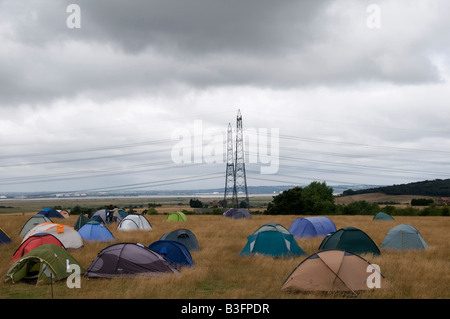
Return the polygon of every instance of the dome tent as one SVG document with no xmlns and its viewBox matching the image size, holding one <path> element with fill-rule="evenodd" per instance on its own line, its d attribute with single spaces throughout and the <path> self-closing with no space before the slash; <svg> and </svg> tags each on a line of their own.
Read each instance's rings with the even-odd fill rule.
<svg viewBox="0 0 450 319">
<path fill-rule="evenodd" d="M 94 221 L 90 221 L 83 225 L 78 231 L 83 240 L 88 241 L 96 241 L 103 242 L 114 241 L 115 239 L 113 235 L 109 230 L 103 223 L 99 223 Z"/>
<path fill-rule="evenodd" d="M 118 243 L 107 247 L 100 251 L 84 275 L 89 278 L 102 278 L 125 277 L 133 277 L 137 275 L 147 275 L 152 276 L 164 273 L 180 273 L 176 269 L 159 254 L 139 244 L 131 243 Z"/>
<path fill-rule="evenodd" d="M 6 275 L 5 282 L 10 281 L 14 283 L 22 280 L 35 283 L 49 283 L 56 280 L 61 280 L 69 276 L 71 272 L 67 272 L 67 265 L 77 265 L 80 269 L 82 274 L 84 273 L 84 269 L 77 261 L 74 257 L 63 248 L 57 245 L 51 244 L 44 244 L 34 249 L 19 259 L 11 266 Z"/>
<path fill-rule="evenodd" d="M 259 254 L 276 257 L 292 257 L 301 255 L 306 254 L 299 246 L 292 235 L 277 231 L 262 231 L 253 234 L 247 238 L 247 243 L 239 255 L 242 256 L 247 256 L 253 254 Z"/>
<path fill-rule="evenodd" d="M 52 223 L 52 220 L 44 215 L 40 214 L 36 214 L 29 218 L 24 224 L 20 232 L 19 231 L 19 236 L 25 236 L 32 228 L 41 223 Z"/>
<path fill-rule="evenodd" d="M 162 256 L 166 260 L 176 267 L 189 266 L 194 266 L 193 260 L 191 255 L 188 249 L 182 244 L 176 241 L 159 240 L 149 245 L 148 248 L 156 252 Z"/>
<path fill-rule="evenodd" d="M 49 218 L 64 218 L 64 217 L 58 210 L 50 208 L 46 208 L 37 213 L 39 215 L 43 215 Z"/>
<path fill-rule="evenodd" d="M 187 216 L 182 212 L 175 212 L 170 214 L 169 214 L 166 221 L 172 221 L 176 222 L 181 221 L 187 221 Z"/>
<path fill-rule="evenodd" d="M 257 229 L 254 233 L 254 234 L 265 231 L 278 231 L 287 234 L 291 234 L 285 227 L 280 224 L 276 223 L 266 223 Z"/>
<path fill-rule="evenodd" d="M 386 288 L 390 286 L 378 269 L 360 256 L 351 252 L 340 250 L 327 250 L 314 253 L 302 261 L 285 280 L 281 287 L 282 291 L 324 291 L 328 292 L 333 291 L 353 292 L 370 289 L 367 283 L 368 277 L 371 273 L 377 272 L 379 281 L 380 288 Z"/>
<path fill-rule="evenodd" d="M 382 212 L 378 212 L 373 218 L 373 220 L 391 221 L 395 220 L 394 219 L 392 216 L 386 213 Z"/>
<path fill-rule="evenodd" d="M 428 248 L 428 246 L 417 229 L 410 225 L 406 224 L 402 224 L 394 227 L 387 233 L 381 246 L 382 249 L 389 248 L 400 250 L 404 250 L 415 249 L 419 250 Z"/>
<path fill-rule="evenodd" d="M 181 243 L 187 248 L 191 251 L 198 250 L 200 250 L 199 244 L 197 239 L 195 235 L 190 230 L 186 229 L 176 229 L 176 230 L 166 233 L 159 239 L 162 240 L 171 240 L 176 241 Z"/>
<path fill-rule="evenodd" d="M 248 210 L 243 208 L 238 209 L 232 208 L 223 213 L 224 218 L 225 217 L 229 217 L 233 219 L 249 218 L 253 218 L 252 217 Z"/>
<path fill-rule="evenodd" d="M 64 245 L 54 235 L 46 233 L 39 233 L 29 237 L 23 242 L 19 246 L 16 250 L 11 259 L 10 262 L 15 262 L 23 256 L 34 249 L 42 245 L 51 244 L 59 246 L 65 249 Z"/>
<path fill-rule="evenodd" d="M 65 225 L 54 223 L 41 223 L 32 228 L 25 236 L 22 242 L 23 242 L 29 237 L 35 234 L 42 233 L 48 233 L 53 235 L 63 244 L 66 249 L 74 248 L 74 249 L 83 247 L 83 241 L 81 237 L 78 233 L 73 227 Z"/>
<path fill-rule="evenodd" d="M 297 238 L 303 238 L 319 236 L 326 236 L 337 231 L 336 227 L 333 221 L 327 217 L 308 217 L 306 218 L 298 218 L 293 221 L 289 227 L 289 231 Z"/>
<path fill-rule="evenodd" d="M 371 253 L 375 255 L 379 255 L 380 251 L 377 246 L 373 241 L 366 233 L 359 229 L 354 227 L 344 227 L 324 238 L 324 239 L 320 245 L 318 250 L 336 249 L 340 249 L 352 252 L 358 254 Z"/>
<path fill-rule="evenodd" d="M 121 220 L 117 227 L 118 230 L 122 231 L 143 230 L 148 231 L 152 230 L 152 228 L 150 222 L 142 215 L 134 214 L 130 214 Z"/>
</svg>

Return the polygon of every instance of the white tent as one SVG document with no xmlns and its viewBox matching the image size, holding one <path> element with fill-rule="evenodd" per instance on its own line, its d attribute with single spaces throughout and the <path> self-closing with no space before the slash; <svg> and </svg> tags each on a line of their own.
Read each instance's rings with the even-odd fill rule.
<svg viewBox="0 0 450 319">
<path fill-rule="evenodd" d="M 118 230 L 126 231 L 135 230 L 148 230 L 146 231 L 152 230 L 151 224 L 149 222 L 143 215 L 131 214 L 127 216 L 123 219 L 122 219 L 118 226 Z"/>
<path fill-rule="evenodd" d="M 70 226 L 54 223 L 46 223 L 42 223 L 37 225 L 28 231 L 24 238 L 22 244 L 26 239 L 35 234 L 42 233 L 47 233 L 51 234 L 57 238 L 63 244 L 66 249 L 75 248 L 79 248 L 83 247 L 83 242 L 82 238 L 74 228 Z"/>
</svg>

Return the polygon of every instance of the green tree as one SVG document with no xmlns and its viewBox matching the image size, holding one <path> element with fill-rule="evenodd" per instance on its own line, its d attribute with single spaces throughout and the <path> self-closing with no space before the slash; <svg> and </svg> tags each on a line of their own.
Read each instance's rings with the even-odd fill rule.
<svg viewBox="0 0 450 319">
<path fill-rule="evenodd" d="M 301 198 L 303 211 L 304 214 L 318 215 L 323 214 L 334 214 L 336 209 L 334 202 L 333 190 L 331 187 L 327 186 L 325 182 L 320 183 L 315 181 L 310 184 L 302 190 L 302 194 Z"/>
<path fill-rule="evenodd" d="M 284 191 L 278 195 L 273 197 L 273 201 L 268 204 L 267 213 L 272 214 L 300 214 L 302 211 L 302 187 L 295 187 L 288 190 Z"/>
</svg>

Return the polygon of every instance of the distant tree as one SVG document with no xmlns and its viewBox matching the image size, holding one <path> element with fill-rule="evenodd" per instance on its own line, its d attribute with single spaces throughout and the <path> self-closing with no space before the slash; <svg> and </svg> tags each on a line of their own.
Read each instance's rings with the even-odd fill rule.
<svg viewBox="0 0 450 319">
<path fill-rule="evenodd" d="M 273 197 L 273 201 L 268 204 L 267 213 L 272 214 L 299 214 L 303 211 L 302 196 L 302 187 L 295 187 L 284 191 L 278 195 Z"/>
<path fill-rule="evenodd" d="M 325 182 L 320 183 L 315 181 L 303 189 L 301 197 L 303 213 L 306 214 L 316 215 L 323 214 L 334 214 L 336 208 L 334 202 L 333 190 L 331 187 L 327 186 Z"/>
<path fill-rule="evenodd" d="M 189 203 L 191 208 L 201 208 L 203 207 L 203 203 L 199 200 L 197 199 L 193 199 L 191 198 Z"/>
</svg>

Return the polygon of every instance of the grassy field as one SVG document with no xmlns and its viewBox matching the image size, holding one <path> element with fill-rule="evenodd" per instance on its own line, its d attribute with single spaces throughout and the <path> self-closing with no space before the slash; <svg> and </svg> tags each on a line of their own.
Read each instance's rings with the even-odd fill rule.
<svg viewBox="0 0 450 319">
<path fill-rule="evenodd" d="M 202 251 L 192 252 L 195 267 L 182 269 L 179 275 L 165 275 L 158 277 L 146 277 L 106 279 L 92 279 L 82 278 L 80 289 L 67 287 L 64 280 L 53 285 L 53 298 L 124 299 L 138 298 L 165 299 L 245 299 L 249 298 L 262 299 L 275 299 L 318 298 L 322 299 L 349 298 L 347 295 L 322 293 L 292 293 L 280 291 L 280 286 L 289 274 L 306 256 L 291 258 L 275 258 L 264 256 L 241 257 L 237 256 L 247 242 L 247 237 L 263 224 L 270 222 L 277 222 L 288 228 L 292 221 L 300 216 L 287 215 L 277 216 L 254 215 L 252 219 L 234 220 L 216 215 L 188 215 L 187 222 L 166 222 L 166 214 L 146 216 L 154 229 L 149 231 L 118 232 L 116 222 L 108 226 L 118 242 L 133 242 L 148 245 L 157 240 L 165 233 L 178 228 L 189 228 L 197 237 Z M 422 298 L 433 299 L 450 298 L 450 231 L 450 218 L 442 217 L 397 217 L 394 222 L 372 221 L 372 216 L 329 216 L 335 223 L 337 228 L 352 226 L 362 229 L 380 246 L 387 232 L 396 225 L 404 223 L 411 224 L 418 229 L 429 246 L 427 251 L 392 252 L 382 250 L 381 256 L 363 255 L 369 262 L 379 265 L 383 274 L 392 286 L 388 289 L 377 289 L 364 292 L 350 298 L 372 299 L 413 299 Z M 12 238 L 12 243 L 0 246 L 0 274 L 4 276 L 11 265 L 9 261 L 22 239 L 18 234 L 22 226 L 32 214 L 27 209 L 21 213 L 0 215 L 0 226 Z M 0 298 L 5 299 L 18 298 L 24 299 L 51 298 L 50 285 L 31 285 L 24 283 L 5 283 L 0 280 Z M 85 242 L 84 248 L 69 251 L 83 267 L 88 268 L 99 251 L 112 243 L 93 243 Z M 322 238 L 296 240 L 301 248 L 309 255 L 316 252 Z M 57 219 L 56 222 L 73 226 L 78 216 L 72 216 L 67 219 Z M 180 210 L 181 205 L 163 207 L 166 212 Z"/>
</svg>

